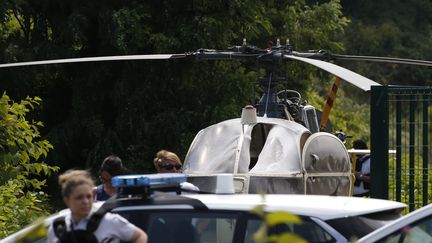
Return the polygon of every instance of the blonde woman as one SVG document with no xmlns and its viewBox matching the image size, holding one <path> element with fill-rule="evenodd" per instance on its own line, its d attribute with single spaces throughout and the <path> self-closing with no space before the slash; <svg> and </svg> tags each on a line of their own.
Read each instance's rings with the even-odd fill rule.
<svg viewBox="0 0 432 243">
<path fill-rule="evenodd" d="M 160 151 L 156 153 L 156 156 L 153 161 L 155 167 L 159 174 L 160 173 L 182 173 L 182 163 L 180 159 L 175 153 L 165 150 L 160 150 Z M 187 182 L 184 182 L 180 184 L 182 190 L 194 192 L 199 192 L 199 188 L 191 183 Z"/>
<path fill-rule="evenodd" d="M 94 183 L 90 176 L 89 172 L 84 170 L 70 170 L 61 175 L 59 178 L 63 199 L 68 208 L 70 209 L 71 213 L 65 217 L 62 224 L 58 224 L 54 223 L 50 226 L 48 234 L 48 243 L 61 242 L 90 242 L 87 238 L 83 238 L 85 233 L 88 238 L 87 224 L 92 221 L 96 218 L 92 216 L 100 212 L 93 209 L 93 195 Z M 96 242 L 110 242 L 115 239 L 140 243 L 146 243 L 148 238 L 146 233 L 119 215 L 107 212 L 100 215 L 97 226 L 90 232 Z"/>
<path fill-rule="evenodd" d="M 156 157 L 153 161 L 155 167 L 159 174 L 160 173 L 181 173 L 182 171 L 182 164 L 180 159 L 175 153 L 165 150 L 160 150 L 160 151 L 156 153 Z"/>
</svg>

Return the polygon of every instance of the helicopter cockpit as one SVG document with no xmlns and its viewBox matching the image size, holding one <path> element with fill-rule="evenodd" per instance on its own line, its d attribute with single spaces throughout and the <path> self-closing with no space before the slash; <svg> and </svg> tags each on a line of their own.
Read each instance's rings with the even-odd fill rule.
<svg viewBox="0 0 432 243">
<path fill-rule="evenodd" d="M 310 105 L 306 105 L 306 101 L 302 99 L 301 95 L 298 91 L 285 89 L 278 92 L 277 94 L 280 103 L 284 104 L 287 109 L 286 116 L 288 120 L 292 120 L 303 125 L 310 131 L 313 133 L 318 132 L 320 129 L 318 123 L 318 118 L 317 113 L 315 107 Z"/>
</svg>

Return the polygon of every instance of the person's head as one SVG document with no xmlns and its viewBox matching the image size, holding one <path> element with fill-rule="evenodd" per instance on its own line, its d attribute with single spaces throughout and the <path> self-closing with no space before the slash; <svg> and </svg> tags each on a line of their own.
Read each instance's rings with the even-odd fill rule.
<svg viewBox="0 0 432 243">
<path fill-rule="evenodd" d="M 365 141 L 361 139 L 357 139 L 359 140 L 355 140 L 353 143 L 353 148 L 356 149 L 360 149 L 364 150 L 368 149 L 367 145 Z"/>
<path fill-rule="evenodd" d="M 121 160 L 118 156 L 113 155 L 109 155 L 111 156 L 106 157 L 101 165 L 100 169 L 99 170 L 99 177 L 104 186 L 110 187 L 112 185 L 111 182 L 112 177 L 124 174 L 124 168 L 123 164 Z"/>
<path fill-rule="evenodd" d="M 161 151 L 157 152 L 156 156 L 153 162 L 155 167 L 159 174 L 160 173 L 181 173 L 182 171 L 182 164 L 180 159 L 175 153 L 165 150 L 159 150 Z"/>
<path fill-rule="evenodd" d="M 85 218 L 89 213 L 92 207 L 94 182 L 92 180 L 89 172 L 85 170 L 69 170 L 59 176 L 59 185 L 61 186 L 61 190 L 64 202 L 71 211 L 73 217 L 78 219 Z"/>
</svg>

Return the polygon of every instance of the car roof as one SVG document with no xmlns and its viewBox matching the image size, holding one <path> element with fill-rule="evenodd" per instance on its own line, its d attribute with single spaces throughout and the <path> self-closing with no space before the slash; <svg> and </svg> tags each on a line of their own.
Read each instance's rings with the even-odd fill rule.
<svg viewBox="0 0 432 243">
<path fill-rule="evenodd" d="M 428 205 L 420 208 L 384 226 L 374 231 L 363 237 L 358 240 L 358 243 L 367 242 L 374 242 L 384 237 L 389 235 L 405 226 L 425 217 L 432 215 L 432 204 Z"/>
<path fill-rule="evenodd" d="M 172 174 L 118 176 L 113 178 L 113 182 L 117 187 L 121 188 L 119 195 L 120 199 L 108 204 L 106 208 L 121 210 L 127 210 L 131 206 L 143 208 L 149 205 L 155 206 L 174 207 L 174 205 L 188 205 L 196 209 L 203 208 L 207 208 L 211 210 L 233 210 L 248 211 L 261 204 L 266 203 L 266 211 L 288 211 L 297 215 L 318 217 L 323 220 L 328 220 L 340 218 L 378 213 L 389 211 L 398 213 L 407 206 L 403 203 L 387 200 L 341 196 L 337 196 L 294 194 L 182 194 L 182 197 L 164 199 L 164 195 L 151 195 L 152 190 L 156 192 L 165 187 L 170 190 L 163 190 L 169 192 L 173 192 L 172 184 L 186 181 L 186 175 Z M 224 179 L 228 181 L 221 180 L 222 184 L 232 185 L 232 174 L 230 179 L 230 174 L 218 175 L 218 179 Z M 138 201 L 131 200 L 135 195 L 143 200 Z M 228 192 L 233 190 L 221 190 L 218 191 Z"/>
<path fill-rule="evenodd" d="M 329 220 L 337 218 L 363 215 L 392 210 L 403 210 L 407 205 L 399 202 L 378 199 L 338 196 L 308 195 L 267 194 L 265 196 L 257 194 L 238 194 L 228 195 L 206 194 L 189 194 L 183 196 L 200 200 L 205 205 L 212 210 L 240 210 L 245 211 L 250 210 L 256 206 L 263 203 L 266 205 L 266 211 L 288 211 L 294 214 L 306 216 L 312 216 L 320 218 L 323 220 Z"/>
</svg>

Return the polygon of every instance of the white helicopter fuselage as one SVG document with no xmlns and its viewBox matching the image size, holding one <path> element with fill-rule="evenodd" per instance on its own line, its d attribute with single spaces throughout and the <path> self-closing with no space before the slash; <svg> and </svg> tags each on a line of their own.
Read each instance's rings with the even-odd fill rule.
<svg viewBox="0 0 432 243">
<path fill-rule="evenodd" d="M 342 141 L 332 134 L 324 132 L 311 133 L 306 127 L 296 122 L 285 119 L 261 117 L 257 117 L 255 124 L 243 124 L 240 118 L 228 120 L 210 126 L 200 131 L 196 136 L 190 147 L 185 159 L 184 172 L 189 176 L 189 181 L 195 184 L 203 191 L 214 192 L 216 185 L 216 175 L 222 173 L 229 173 L 234 175 L 234 184 L 236 193 L 306 194 L 352 195 L 352 188 L 353 176 L 349 154 Z"/>
</svg>

